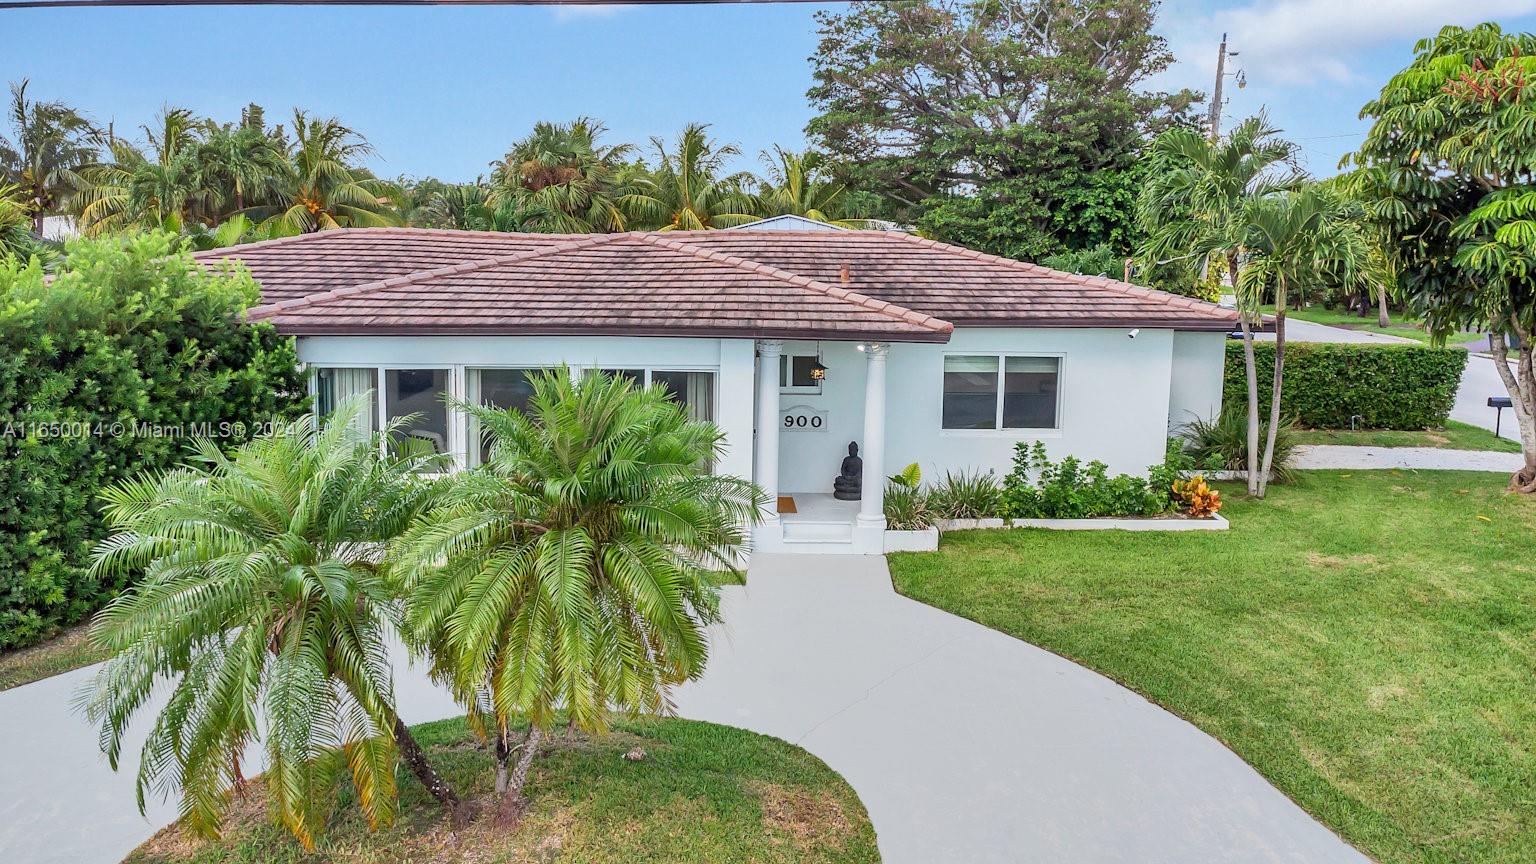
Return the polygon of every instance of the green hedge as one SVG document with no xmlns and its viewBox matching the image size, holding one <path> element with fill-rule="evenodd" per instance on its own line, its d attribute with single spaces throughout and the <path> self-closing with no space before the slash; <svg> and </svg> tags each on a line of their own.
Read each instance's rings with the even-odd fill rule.
<svg viewBox="0 0 1536 864">
<path fill-rule="evenodd" d="M 23 646 L 91 613 L 123 585 L 95 583 L 86 572 L 91 547 L 104 535 L 96 498 L 103 487 L 141 472 L 163 470 L 183 460 L 195 424 L 208 424 L 203 431 L 230 443 L 249 437 L 251 425 L 302 411 L 306 400 L 292 340 L 278 335 L 269 325 L 243 322 L 242 312 L 258 296 L 248 274 L 203 272 L 164 235 L 145 235 L 126 240 L 73 242 L 53 281 L 46 281 L 39 267 L 0 260 L 0 647 Z"/>
<path fill-rule="evenodd" d="M 1464 350 L 1411 345 L 1287 343 L 1281 409 L 1303 426 L 1314 428 L 1350 428 L 1352 415 L 1357 428 L 1398 429 L 1422 429 L 1443 425 L 1450 411 L 1468 354 Z M 1225 365 L 1224 398 L 1227 405 L 1244 405 L 1247 397 L 1241 341 L 1228 341 Z M 1256 344 L 1261 412 L 1268 412 L 1274 356 L 1273 343 Z"/>
</svg>

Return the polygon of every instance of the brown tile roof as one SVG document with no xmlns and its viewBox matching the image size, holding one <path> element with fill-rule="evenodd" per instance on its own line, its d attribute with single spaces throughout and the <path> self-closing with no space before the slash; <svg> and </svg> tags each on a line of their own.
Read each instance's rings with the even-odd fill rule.
<svg viewBox="0 0 1536 864">
<path fill-rule="evenodd" d="M 262 285 L 264 303 L 251 314 L 294 334 L 646 334 L 946 341 L 952 326 L 1138 327 L 1225 331 L 1236 325 L 1235 311 L 1101 277 L 1084 277 L 893 232 L 807 231 L 652 232 L 609 235 L 537 235 L 409 229 L 349 229 L 199 253 L 199 260 L 239 259 Z"/>
<path fill-rule="evenodd" d="M 952 324 L 763 264 L 683 244 L 663 234 L 618 234 L 573 237 L 542 248 L 481 259 L 294 298 L 252 309 L 251 318 L 270 321 L 291 334 L 634 334 L 802 338 L 807 337 L 945 342 Z"/>
</svg>

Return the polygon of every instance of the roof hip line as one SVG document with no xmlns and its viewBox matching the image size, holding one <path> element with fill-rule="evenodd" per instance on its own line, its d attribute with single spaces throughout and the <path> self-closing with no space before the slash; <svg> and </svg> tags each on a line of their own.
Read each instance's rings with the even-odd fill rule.
<svg viewBox="0 0 1536 864">
<path fill-rule="evenodd" d="M 671 238 L 660 232 L 647 232 L 633 235 L 650 244 L 688 253 L 700 258 L 771 276 L 812 292 L 848 302 L 901 321 L 940 333 L 952 333 L 955 325 L 942 319 L 847 289 L 839 288 L 809 277 L 792 273 L 772 265 L 696 246 L 679 239 Z"/>
<path fill-rule="evenodd" d="M 458 264 L 413 272 L 376 281 L 303 296 L 251 308 L 246 315 L 252 320 L 260 320 L 285 311 L 319 304 L 330 300 L 354 296 L 382 289 L 418 283 L 441 276 L 458 274 L 516 263 L 560 252 L 580 250 L 610 243 L 625 234 L 599 234 L 511 254 L 482 258 Z"/>
</svg>

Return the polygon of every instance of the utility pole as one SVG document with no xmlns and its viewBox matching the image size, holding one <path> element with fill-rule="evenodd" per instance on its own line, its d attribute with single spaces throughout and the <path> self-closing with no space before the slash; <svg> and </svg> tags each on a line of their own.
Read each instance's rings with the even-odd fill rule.
<svg viewBox="0 0 1536 864">
<path fill-rule="evenodd" d="M 1223 84 L 1225 76 L 1225 67 L 1226 59 L 1230 56 L 1237 56 L 1237 52 L 1227 52 L 1227 34 L 1223 33 L 1222 39 L 1218 51 L 1215 81 L 1209 114 L 1210 140 L 1214 143 L 1219 139 Z"/>
</svg>

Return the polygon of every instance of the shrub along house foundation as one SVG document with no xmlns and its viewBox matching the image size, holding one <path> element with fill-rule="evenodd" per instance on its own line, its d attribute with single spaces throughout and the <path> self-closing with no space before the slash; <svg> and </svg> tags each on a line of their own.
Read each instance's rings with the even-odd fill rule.
<svg viewBox="0 0 1536 864">
<path fill-rule="evenodd" d="M 915 461 L 929 478 L 966 470 L 1007 471 L 1016 442 L 1042 440 L 1052 455 L 1103 460 L 1113 472 L 1139 473 L 1161 460 L 1168 430 L 1220 410 L 1224 335 L 1237 325 L 1233 310 L 1100 277 L 1081 277 L 894 232 L 850 231 L 779 221 L 753 229 L 567 236 L 409 229 L 336 230 L 200 253 L 201 261 L 238 260 L 261 285 L 263 303 L 249 314 L 295 336 L 321 411 L 356 393 L 373 393 L 370 429 L 398 416 L 419 414 L 408 433 L 468 467 L 484 456 L 477 429 L 443 404 L 443 395 L 514 408 L 528 397 L 528 373 L 565 365 L 578 375 L 594 369 L 665 387 L 698 418 L 715 422 L 728 446 L 714 470 L 756 480 L 777 503 L 755 535 L 756 549 L 882 553 L 884 477 Z M 831 497 L 851 441 L 863 457 L 859 501 Z"/>
</svg>

